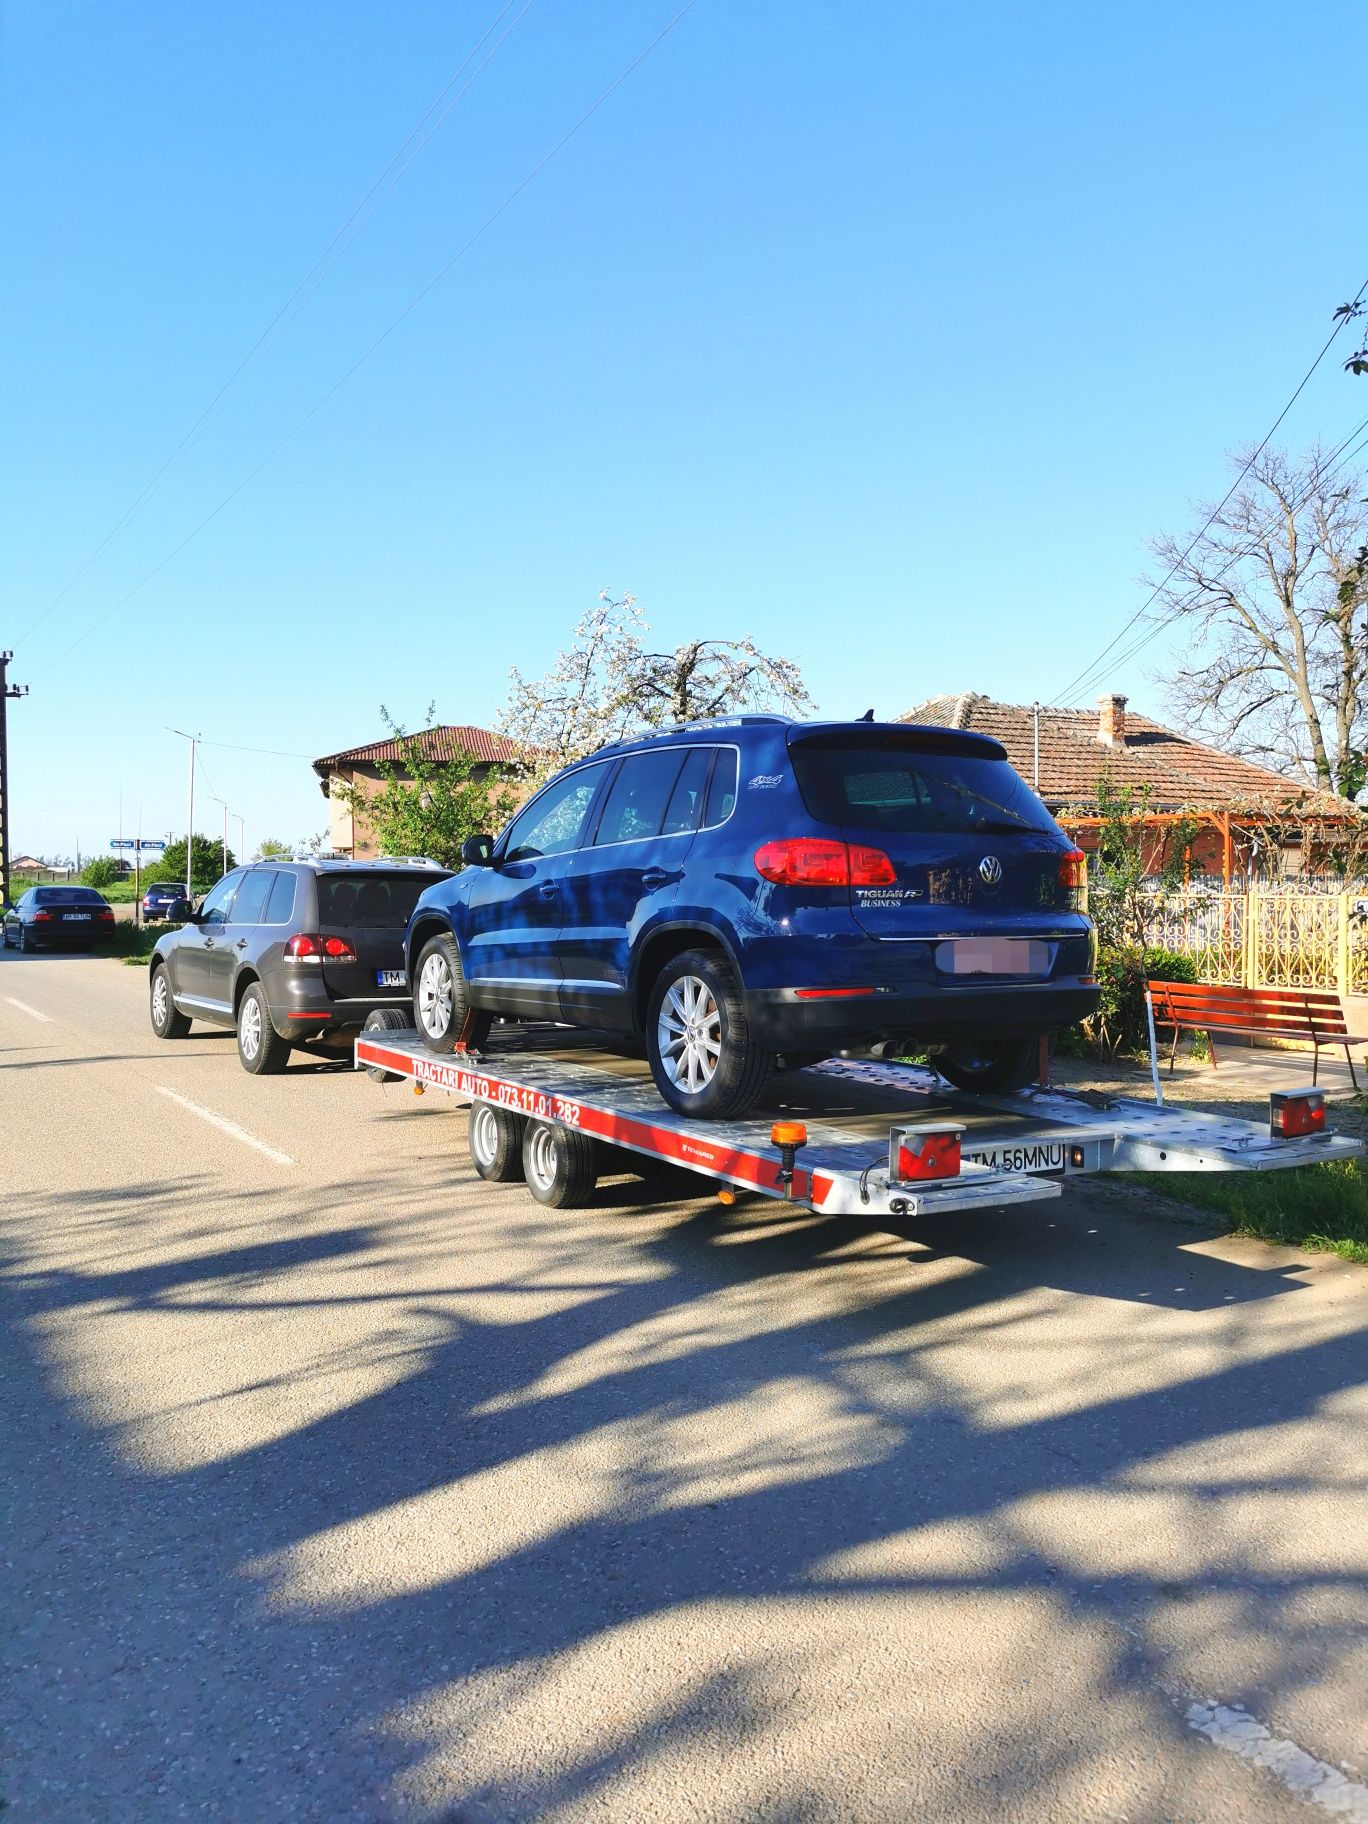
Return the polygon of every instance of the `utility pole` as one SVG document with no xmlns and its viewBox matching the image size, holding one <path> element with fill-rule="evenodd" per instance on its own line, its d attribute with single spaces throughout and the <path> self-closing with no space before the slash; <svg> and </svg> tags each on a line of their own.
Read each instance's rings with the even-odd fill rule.
<svg viewBox="0 0 1368 1824">
<path fill-rule="evenodd" d="M 7 650 L 0 653 L 0 904 L 8 904 L 10 896 L 11 827 L 8 773 L 7 701 L 28 695 L 28 687 L 9 684 L 7 677 L 7 668 L 14 654 Z"/>
<path fill-rule="evenodd" d="M 185 896 L 187 901 L 193 901 L 192 872 L 195 762 L 195 750 L 200 737 L 177 729 L 168 730 L 189 742 L 189 783 L 187 819 Z"/>
</svg>

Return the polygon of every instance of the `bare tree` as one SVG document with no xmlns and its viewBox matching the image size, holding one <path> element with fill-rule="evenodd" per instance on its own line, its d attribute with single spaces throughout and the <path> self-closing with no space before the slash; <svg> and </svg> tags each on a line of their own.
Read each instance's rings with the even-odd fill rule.
<svg viewBox="0 0 1368 1824">
<path fill-rule="evenodd" d="M 1362 549 L 1368 527 L 1363 477 L 1337 473 L 1318 449 L 1298 463 L 1270 449 L 1255 459 L 1244 482 L 1194 543 L 1165 534 L 1150 547 L 1168 575 L 1155 595 L 1160 615 L 1190 628 L 1189 661 L 1169 682 L 1171 695 L 1186 726 L 1217 744 L 1354 801 L 1366 784 L 1364 746 L 1368 736 L 1368 569 Z"/>
<path fill-rule="evenodd" d="M 544 677 L 528 680 L 515 666 L 510 673 L 510 694 L 499 725 L 511 737 L 545 756 L 539 769 L 545 773 L 636 730 L 719 715 L 771 709 L 801 711 L 812 705 L 795 661 L 764 653 L 751 638 L 693 639 L 670 651 L 646 652 L 642 637 L 650 630 L 633 595 L 614 600 L 605 591 L 577 625 L 571 647 L 561 652 Z"/>
</svg>

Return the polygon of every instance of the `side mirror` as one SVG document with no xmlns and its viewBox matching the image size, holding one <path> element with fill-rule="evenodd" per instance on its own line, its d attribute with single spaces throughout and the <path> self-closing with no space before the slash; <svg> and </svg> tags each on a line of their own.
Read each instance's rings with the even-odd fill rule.
<svg viewBox="0 0 1368 1824">
<path fill-rule="evenodd" d="M 478 866 L 487 866 L 491 864 L 493 852 L 493 838 L 487 834 L 479 834 L 468 837 L 463 841 L 460 853 L 462 862 L 467 865 Z"/>
<path fill-rule="evenodd" d="M 172 902 L 166 911 L 167 921 L 185 923 L 194 921 L 195 915 L 191 902 L 182 897 Z"/>
</svg>

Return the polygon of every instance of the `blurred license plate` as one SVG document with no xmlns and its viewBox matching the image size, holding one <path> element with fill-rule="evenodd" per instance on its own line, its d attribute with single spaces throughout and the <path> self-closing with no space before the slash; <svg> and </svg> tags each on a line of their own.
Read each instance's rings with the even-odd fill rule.
<svg viewBox="0 0 1368 1824">
<path fill-rule="evenodd" d="M 408 982 L 406 971 L 401 969 L 380 969 L 375 972 L 378 986 L 386 988 L 407 988 Z"/>
<path fill-rule="evenodd" d="M 91 922 L 92 914 L 85 912 L 68 912 L 63 915 L 66 922 L 79 921 Z"/>
<path fill-rule="evenodd" d="M 944 972 L 957 975 L 1045 975 L 1049 971 L 1051 945 L 1041 940 L 976 937 L 944 941 L 936 947 L 936 967 Z"/>
</svg>

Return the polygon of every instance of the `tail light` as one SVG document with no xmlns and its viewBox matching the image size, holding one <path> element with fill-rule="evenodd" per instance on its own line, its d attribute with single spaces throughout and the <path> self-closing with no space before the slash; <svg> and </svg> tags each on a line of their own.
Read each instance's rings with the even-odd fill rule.
<svg viewBox="0 0 1368 1824">
<path fill-rule="evenodd" d="M 754 865 L 761 877 L 776 884 L 839 887 L 896 885 L 896 873 L 888 855 L 876 847 L 820 838 L 787 838 L 766 842 L 755 852 Z"/>
<path fill-rule="evenodd" d="M 1270 1096 L 1270 1135 L 1274 1138 L 1288 1139 L 1323 1135 L 1326 1131 L 1326 1119 L 1324 1093 L 1314 1088 L 1288 1092 L 1273 1092 Z"/>
<path fill-rule="evenodd" d="M 957 1124 L 925 1124 L 893 1128 L 890 1135 L 889 1175 L 891 1180 L 901 1183 L 947 1179 L 959 1175 L 961 1167 L 961 1141 L 964 1127 Z"/>
<path fill-rule="evenodd" d="M 325 936 L 307 933 L 297 933 L 287 940 L 284 948 L 286 957 L 299 961 L 357 961 L 357 953 L 349 940 L 336 936 Z"/>
<path fill-rule="evenodd" d="M 1058 866 L 1058 880 L 1067 904 L 1076 907 L 1081 906 L 1087 875 L 1085 854 L 1082 850 L 1072 849 L 1060 855 Z"/>
<path fill-rule="evenodd" d="M 46 911 L 40 910 L 36 910 L 32 916 L 32 922 L 50 922 L 52 918 L 52 914 Z"/>
<path fill-rule="evenodd" d="M 100 909 L 97 914 L 98 918 L 114 920 L 114 913 L 112 907 L 107 906 Z"/>
</svg>

